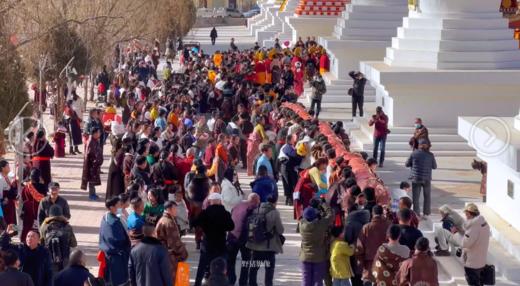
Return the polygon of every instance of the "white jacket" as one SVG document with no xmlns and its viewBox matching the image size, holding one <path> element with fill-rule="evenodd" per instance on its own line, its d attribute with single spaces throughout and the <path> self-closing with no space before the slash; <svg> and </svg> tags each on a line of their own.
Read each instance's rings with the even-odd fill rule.
<svg viewBox="0 0 520 286">
<path fill-rule="evenodd" d="M 235 187 L 228 179 L 224 178 L 221 184 L 222 191 L 221 192 L 222 200 L 222 204 L 228 212 L 231 212 L 234 206 L 241 202 L 243 199 L 243 197 L 238 191 Z"/>
<path fill-rule="evenodd" d="M 490 227 L 483 216 L 478 216 L 465 222 L 464 225 L 465 233 L 462 240 L 462 246 L 464 253 L 463 258 L 465 267 L 476 269 L 482 268 L 486 265 L 487 255 L 490 237 Z"/>
</svg>

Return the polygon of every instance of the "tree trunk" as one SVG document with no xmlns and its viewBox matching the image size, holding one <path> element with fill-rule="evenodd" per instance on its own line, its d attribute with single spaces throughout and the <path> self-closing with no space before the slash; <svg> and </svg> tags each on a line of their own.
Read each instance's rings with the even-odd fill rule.
<svg viewBox="0 0 520 286">
<path fill-rule="evenodd" d="M 90 72 L 89 77 L 90 86 L 89 93 L 90 101 L 94 101 L 94 81 L 92 72 Z"/>
</svg>

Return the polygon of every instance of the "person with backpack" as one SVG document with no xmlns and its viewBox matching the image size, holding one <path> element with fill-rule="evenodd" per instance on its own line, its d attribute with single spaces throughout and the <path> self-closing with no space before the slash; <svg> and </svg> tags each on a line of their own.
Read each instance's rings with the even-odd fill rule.
<svg viewBox="0 0 520 286">
<path fill-rule="evenodd" d="M 52 267 L 55 272 L 63 270 L 68 264 L 70 249 L 77 246 L 77 242 L 73 230 L 68 221 L 63 215 L 63 211 L 59 205 L 52 205 L 49 211 L 49 217 L 45 219 L 40 228 L 41 242 L 50 251 Z"/>
<path fill-rule="evenodd" d="M 252 251 L 251 258 L 247 263 L 249 267 L 249 286 L 257 286 L 257 275 L 258 271 L 261 266 L 265 266 L 265 273 L 264 286 L 272 286 L 273 282 L 275 267 L 275 255 L 283 252 L 283 245 L 285 238 L 283 237 L 284 229 L 281 218 L 280 213 L 276 208 L 276 198 L 273 196 L 269 196 L 266 202 L 262 203 L 251 215 L 248 219 L 248 240 L 245 246 Z"/>
<path fill-rule="evenodd" d="M 318 72 L 310 82 L 311 89 L 312 89 L 310 110 L 315 112 L 315 116 L 317 119 L 321 110 L 321 103 L 323 95 L 327 92 L 326 85 L 321 75 Z M 315 108 L 316 105 L 316 110 Z"/>
<path fill-rule="evenodd" d="M 71 215 L 69 206 L 67 200 L 61 196 L 59 196 L 60 186 L 58 182 L 51 182 L 49 185 L 50 194 L 41 200 L 39 205 L 38 212 L 38 220 L 40 227 L 48 216 L 49 218 L 50 209 L 53 205 L 57 205 L 61 207 L 63 215 L 66 219 L 70 219 Z"/>
<path fill-rule="evenodd" d="M 234 285 L 237 279 L 235 268 L 236 260 L 238 253 L 240 253 L 242 261 L 249 261 L 250 257 L 250 250 L 245 247 L 248 239 L 248 219 L 254 210 L 257 209 L 260 204 L 260 197 L 254 193 L 250 193 L 246 201 L 241 202 L 234 207 L 231 212 L 232 219 L 235 225 L 234 229 L 228 233 L 227 241 L 228 257 L 227 263 L 228 267 L 227 271 L 230 284 Z M 249 268 L 247 267 L 247 263 L 242 263 L 240 271 L 239 285 L 245 285 L 249 282 L 247 281 Z"/>
</svg>

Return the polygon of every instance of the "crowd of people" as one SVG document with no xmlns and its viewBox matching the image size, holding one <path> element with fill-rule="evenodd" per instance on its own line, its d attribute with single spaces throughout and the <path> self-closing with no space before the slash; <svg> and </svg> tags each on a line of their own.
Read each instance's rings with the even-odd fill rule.
<svg viewBox="0 0 520 286">
<path fill-rule="evenodd" d="M 100 186 L 104 148 L 112 148 L 105 197 L 106 213 L 102 216 L 99 232 L 99 273 L 94 277 L 85 267 L 85 254 L 79 249 L 69 221 L 71 213 L 67 200 L 60 195 L 60 185 L 51 178 L 51 159 L 55 153 L 42 129 L 28 134 L 25 153 L 27 174 L 23 179 L 21 244 L 10 240 L 18 233 L 16 211 L 18 192 L 7 161 L 0 161 L 3 218 L 2 223 L 0 281 L 13 281 L 11 285 L 51 286 L 95 284 L 102 280 L 108 285 L 154 286 L 188 285 L 183 274 L 189 267 L 185 236 L 193 234 L 199 255 L 194 286 L 258 285 L 257 270 L 265 268 L 264 286 L 274 285 L 276 256 L 283 252 L 286 238 L 279 205 L 292 206 L 301 244 L 299 258 L 302 270 L 302 285 L 438 285 L 437 267 L 429 240 L 418 229 L 419 221 L 431 214 L 430 206 L 431 172 L 437 166 L 429 145 L 419 128 L 411 143 L 415 149 L 405 165 L 411 168 L 411 185 L 404 181 L 398 190 L 391 190 L 389 195 L 380 195 L 374 184 L 384 185 L 377 175 L 377 166 L 383 166 L 388 119 L 380 108 L 369 123 L 375 126 L 375 137 L 381 148 L 379 163 L 376 143 L 372 159 L 365 153 L 349 153 L 350 140 L 341 122 L 327 123 L 333 136 L 350 155 L 362 160 L 374 182 L 357 177 L 350 160 L 331 143 L 331 138 L 320 132 L 320 103 L 327 89 L 321 75 L 328 67 L 326 51 L 310 38 L 305 42 L 300 39 L 292 49 L 276 43 L 272 49 L 255 48 L 239 51 L 232 41 L 229 50 L 206 55 L 200 47 L 184 47 L 180 40 L 178 48 L 181 66 L 178 70 L 169 60 L 160 65 L 161 50 L 158 41 L 152 48 L 126 51 L 120 58 L 124 59 L 114 72 L 102 71 L 97 78 L 99 96 L 104 99 L 104 106 L 90 109 L 81 131 L 82 108 L 74 91 L 66 105 L 63 126 L 69 133 L 70 153 L 84 155 L 81 189 L 88 190 L 88 199 L 95 201 L 100 199 L 95 187 Z M 474 204 L 465 208 L 466 221 L 447 206 L 440 207 L 444 227 L 436 232 L 437 255 L 450 255 L 450 249 L 462 248 L 468 284 L 481 286 L 490 229 Z M 312 105 L 306 117 L 286 103 L 295 103 L 302 94 L 305 82 L 311 87 Z M 363 88 L 366 81 L 360 72 L 351 72 L 355 82 L 352 94 L 363 117 Z M 238 176 L 240 168 L 253 178 L 250 193 L 244 191 Z M 424 205 L 421 213 L 419 193 L 424 192 Z M 283 189 L 283 200 L 278 189 L 279 180 Z M 242 259 L 237 273 L 238 253 Z M 172 42 L 166 47 L 171 55 Z"/>
</svg>

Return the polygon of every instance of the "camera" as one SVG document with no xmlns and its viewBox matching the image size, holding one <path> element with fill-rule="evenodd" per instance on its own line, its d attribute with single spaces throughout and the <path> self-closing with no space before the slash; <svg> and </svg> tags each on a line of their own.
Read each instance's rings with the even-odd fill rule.
<svg viewBox="0 0 520 286">
<path fill-rule="evenodd" d="M 460 258 L 462 255 L 462 249 L 461 248 L 457 248 L 455 255 Z"/>
</svg>

